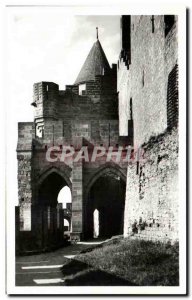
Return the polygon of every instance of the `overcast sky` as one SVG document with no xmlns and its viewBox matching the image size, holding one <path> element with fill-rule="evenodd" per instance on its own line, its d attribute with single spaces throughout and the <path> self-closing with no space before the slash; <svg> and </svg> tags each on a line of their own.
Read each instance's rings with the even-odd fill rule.
<svg viewBox="0 0 192 300">
<path fill-rule="evenodd" d="M 28 121 L 32 120 L 33 108 L 29 106 L 32 101 L 32 87 L 34 82 L 43 81 L 52 81 L 59 84 L 60 89 L 64 89 L 66 84 L 73 84 L 92 46 L 96 39 L 96 27 L 99 27 L 99 38 L 110 64 L 117 62 L 119 52 L 120 36 L 120 16 L 70 16 L 62 15 L 61 11 L 52 13 L 45 8 L 42 10 L 22 13 L 22 8 L 19 13 L 10 14 L 8 26 L 8 60 L 9 80 L 11 88 L 10 92 L 10 96 L 19 108 L 18 117 L 18 121 Z"/>
<path fill-rule="evenodd" d="M 8 156 L 7 165 L 7 170 L 8 182 L 12 182 L 12 189 L 7 191 L 17 204 L 17 162 L 16 155 L 17 133 L 17 122 L 33 121 L 33 108 L 31 105 L 33 98 L 33 83 L 41 81 L 51 81 L 59 84 L 60 89 L 65 89 L 65 85 L 69 84 L 73 84 L 93 44 L 96 40 L 96 27 L 99 27 L 99 39 L 110 64 L 117 63 L 118 57 L 120 50 L 120 16 L 104 16 L 99 15 L 91 16 L 74 15 L 66 13 L 66 8 L 62 7 L 52 9 L 44 7 L 36 9 L 32 8 L 25 9 L 21 7 L 19 8 L 7 8 L 6 29 L 6 84 L 8 93 L 7 96 L 7 152 Z"/>
</svg>

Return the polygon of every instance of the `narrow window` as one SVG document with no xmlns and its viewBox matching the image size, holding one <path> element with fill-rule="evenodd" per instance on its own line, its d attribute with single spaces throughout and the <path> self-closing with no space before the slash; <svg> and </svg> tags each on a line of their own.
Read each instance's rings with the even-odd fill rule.
<svg viewBox="0 0 192 300">
<path fill-rule="evenodd" d="M 133 109 L 132 98 L 130 98 L 129 107 L 129 113 L 128 128 L 128 135 L 130 139 L 131 145 L 133 142 Z"/>
<path fill-rule="evenodd" d="M 65 134 L 65 126 L 63 121 L 63 138 Z"/>
<path fill-rule="evenodd" d="M 165 38 L 171 29 L 175 21 L 175 16 L 173 15 L 166 15 L 164 16 L 165 30 Z"/>
<path fill-rule="evenodd" d="M 144 71 L 143 69 L 142 80 L 142 85 L 144 88 Z"/>
<path fill-rule="evenodd" d="M 121 40 L 122 46 L 121 55 L 121 59 L 122 57 L 126 65 L 132 64 L 131 63 L 131 16 L 127 15 L 123 15 L 121 19 Z"/>
<path fill-rule="evenodd" d="M 81 96 L 86 94 L 86 84 L 80 84 L 79 87 L 79 95 L 81 95 Z"/>
<path fill-rule="evenodd" d="M 138 176 L 139 172 L 139 161 L 137 161 L 137 166 L 136 173 Z"/>
<path fill-rule="evenodd" d="M 43 138 L 44 136 L 44 124 L 42 123 L 37 123 L 36 126 L 36 133 L 35 131 L 36 137 Z"/>
<path fill-rule="evenodd" d="M 152 26 L 152 33 L 154 33 L 154 19 L 155 21 L 154 16 L 153 14 L 151 18 Z"/>
<path fill-rule="evenodd" d="M 40 96 L 39 85 L 37 85 L 37 100 L 39 100 Z"/>
<path fill-rule="evenodd" d="M 46 97 L 48 101 L 48 92 L 49 88 L 47 84 L 46 89 Z"/>
<path fill-rule="evenodd" d="M 130 98 L 130 120 L 133 120 L 133 116 L 132 107 L 132 98 Z"/>
<path fill-rule="evenodd" d="M 94 230 L 93 234 L 94 238 L 98 238 L 99 236 L 99 212 L 96 208 L 93 213 L 93 218 L 94 228 L 93 232 Z"/>
</svg>

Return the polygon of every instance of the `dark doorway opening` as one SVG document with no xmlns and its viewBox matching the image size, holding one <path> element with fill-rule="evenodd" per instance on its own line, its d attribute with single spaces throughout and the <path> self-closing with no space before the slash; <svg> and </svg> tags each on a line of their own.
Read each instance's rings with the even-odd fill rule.
<svg viewBox="0 0 192 300">
<path fill-rule="evenodd" d="M 85 233 L 86 238 L 108 238 L 112 236 L 123 234 L 124 218 L 125 193 L 126 187 L 125 181 L 120 178 L 113 173 L 108 173 L 98 178 L 91 188 L 89 193 L 88 200 L 86 208 Z"/>
<path fill-rule="evenodd" d="M 35 233 L 36 238 L 41 244 L 42 249 L 59 247 L 64 245 L 65 240 L 64 233 L 64 220 L 66 208 L 63 208 L 63 204 L 66 202 L 66 198 L 62 199 L 59 195 L 62 188 L 68 186 L 67 182 L 61 175 L 56 172 L 51 172 L 42 182 L 39 187 L 38 193 L 37 204 L 33 209 L 34 211 L 32 221 L 32 226 Z"/>
<path fill-rule="evenodd" d="M 55 171 L 47 176 L 40 186 L 39 190 L 38 201 L 38 205 L 40 205 L 42 207 L 57 207 L 58 201 L 58 195 L 61 189 L 65 186 L 67 186 L 67 184 L 65 180 L 58 174 Z"/>
</svg>

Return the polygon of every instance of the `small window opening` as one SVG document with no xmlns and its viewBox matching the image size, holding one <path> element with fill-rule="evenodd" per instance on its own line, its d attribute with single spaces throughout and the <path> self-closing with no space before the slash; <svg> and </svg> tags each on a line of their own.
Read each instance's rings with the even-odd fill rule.
<svg viewBox="0 0 192 300">
<path fill-rule="evenodd" d="M 123 15 L 121 18 L 121 44 L 122 44 L 121 48 L 122 48 L 121 52 L 121 56 L 127 67 L 130 63 L 131 65 L 131 16 L 129 15 Z"/>
<path fill-rule="evenodd" d="M 86 84 L 80 84 L 79 87 L 79 95 L 81 95 L 81 96 L 86 94 Z"/>
<path fill-rule="evenodd" d="M 142 84 L 144 88 L 144 82 L 145 84 L 144 79 L 144 74 L 145 76 L 144 71 L 143 69 L 142 80 Z"/>
<path fill-rule="evenodd" d="M 139 173 L 139 161 L 137 161 L 137 166 L 136 175 L 140 174 Z"/>
<path fill-rule="evenodd" d="M 151 18 L 152 26 L 152 33 L 154 33 L 154 28 L 155 30 L 154 23 L 154 19 L 155 21 L 154 16 L 153 14 Z"/>
<path fill-rule="evenodd" d="M 36 130 L 35 134 L 36 132 L 36 137 L 43 138 L 44 136 L 44 124 L 42 123 L 37 123 L 36 126 Z"/>
<path fill-rule="evenodd" d="M 47 84 L 46 89 L 46 97 L 48 101 L 48 90 L 49 88 Z"/>
<path fill-rule="evenodd" d="M 132 107 L 132 98 L 130 98 L 130 120 L 133 120 L 133 116 Z"/>
<path fill-rule="evenodd" d="M 99 210 L 97 209 L 95 209 L 93 213 L 93 218 L 94 228 L 93 232 L 94 230 L 93 234 L 94 238 L 98 238 L 99 236 Z"/>
<path fill-rule="evenodd" d="M 166 15 L 164 16 L 165 30 L 165 38 L 169 32 L 173 26 L 173 25 L 175 21 L 175 16 L 173 15 Z"/>
</svg>

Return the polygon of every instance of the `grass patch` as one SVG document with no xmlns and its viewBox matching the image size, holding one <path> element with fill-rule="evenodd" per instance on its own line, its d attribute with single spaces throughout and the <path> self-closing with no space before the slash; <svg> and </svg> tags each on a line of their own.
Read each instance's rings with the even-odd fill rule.
<svg viewBox="0 0 192 300">
<path fill-rule="evenodd" d="M 118 239 L 105 244 L 101 247 L 94 249 L 90 252 L 79 255 L 76 259 L 87 264 L 92 267 L 120 277 L 128 281 L 140 286 L 175 286 L 179 285 L 179 244 L 177 243 L 173 245 L 156 242 L 140 240 L 132 240 L 128 238 L 126 239 Z"/>
</svg>

